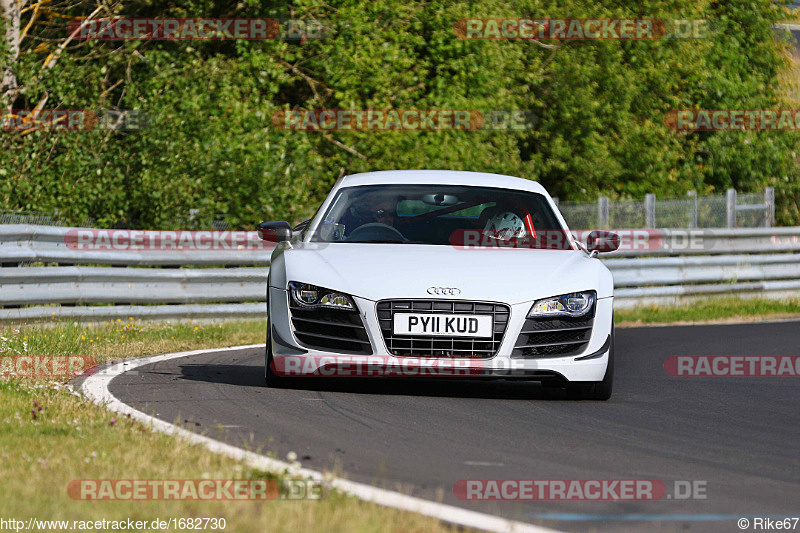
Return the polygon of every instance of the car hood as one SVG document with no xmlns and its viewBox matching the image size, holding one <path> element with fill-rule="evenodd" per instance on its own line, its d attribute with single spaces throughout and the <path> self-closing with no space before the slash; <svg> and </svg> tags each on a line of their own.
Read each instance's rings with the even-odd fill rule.
<svg viewBox="0 0 800 533">
<path fill-rule="evenodd" d="M 293 281 L 309 283 L 370 300 L 394 298 L 432 298 L 427 289 L 434 287 L 459 288 L 461 294 L 445 297 L 456 299 L 496 301 L 513 304 L 581 290 L 597 290 L 599 298 L 612 296 L 613 282 L 610 272 L 598 259 L 590 259 L 583 251 L 567 250 L 502 249 L 491 248 L 463 249 L 447 246 L 404 244 L 342 243 L 300 243 L 284 250 L 274 258 L 273 284 L 285 286 L 284 282 Z"/>
</svg>

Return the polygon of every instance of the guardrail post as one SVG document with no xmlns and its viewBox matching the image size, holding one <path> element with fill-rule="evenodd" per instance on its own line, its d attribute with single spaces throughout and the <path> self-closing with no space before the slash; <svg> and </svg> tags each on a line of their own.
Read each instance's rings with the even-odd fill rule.
<svg viewBox="0 0 800 533">
<path fill-rule="evenodd" d="M 691 204 L 691 211 L 689 217 L 689 228 L 694 229 L 698 227 L 698 206 L 697 191 L 688 191 L 687 194 L 690 200 Z"/>
<path fill-rule="evenodd" d="M 772 227 L 775 222 L 775 192 L 773 187 L 765 187 L 765 227 Z"/>
<path fill-rule="evenodd" d="M 727 228 L 736 228 L 736 203 L 737 193 L 735 189 L 727 189 Z"/>
<path fill-rule="evenodd" d="M 649 229 L 654 229 L 656 225 L 655 220 L 656 194 L 646 194 L 645 201 L 645 214 L 646 220 L 645 227 Z"/>
<path fill-rule="evenodd" d="M 607 229 L 609 225 L 609 199 L 601 195 L 598 199 L 598 229 Z"/>
</svg>

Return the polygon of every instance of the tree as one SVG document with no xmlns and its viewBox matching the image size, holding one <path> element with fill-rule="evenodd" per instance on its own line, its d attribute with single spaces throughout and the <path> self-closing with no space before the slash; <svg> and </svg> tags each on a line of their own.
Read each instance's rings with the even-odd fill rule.
<svg viewBox="0 0 800 533">
<path fill-rule="evenodd" d="M 0 51 L 6 50 L 4 62 L 5 66 L 0 87 L 0 102 L 6 111 L 10 111 L 14 101 L 17 88 L 17 78 L 15 72 L 16 62 L 19 56 L 21 39 L 20 30 L 20 20 L 23 0 L 0 0 L 0 17 L 4 22 L 6 42 L 5 47 L 0 47 Z"/>
</svg>

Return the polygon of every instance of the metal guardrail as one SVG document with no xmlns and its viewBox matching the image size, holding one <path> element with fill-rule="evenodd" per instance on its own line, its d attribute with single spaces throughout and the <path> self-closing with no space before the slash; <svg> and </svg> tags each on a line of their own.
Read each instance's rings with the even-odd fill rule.
<svg viewBox="0 0 800 533">
<path fill-rule="evenodd" d="M 72 249 L 65 244 L 65 236 L 71 228 L 23 225 L 0 225 L 0 321 L 20 321 L 56 318 L 94 320 L 129 317 L 153 319 L 263 317 L 265 313 L 265 288 L 270 252 L 266 250 L 117 251 L 83 251 Z M 655 239 L 659 246 L 622 250 L 604 256 L 604 261 L 615 277 L 615 306 L 628 307 L 643 304 L 679 304 L 714 295 L 758 296 L 772 298 L 800 295 L 800 227 L 730 230 L 626 230 L 625 236 L 635 244 L 637 238 Z"/>
<path fill-rule="evenodd" d="M 57 318 L 94 320 L 128 317 L 155 319 L 256 317 L 265 315 L 266 280 L 271 251 L 262 249 L 166 250 L 80 250 L 68 245 L 67 233 L 78 228 L 30 225 L 0 225 L 0 321 L 18 321 Z"/>
<path fill-rule="evenodd" d="M 117 303 L 144 304 L 256 302 L 264 300 L 266 292 L 265 284 L 269 268 L 194 269 L 105 268 L 99 267 L 24 267 L 0 269 L 0 304 L 5 305 Z"/>
<path fill-rule="evenodd" d="M 188 265 L 229 266 L 268 265 L 271 251 L 265 250 L 177 250 L 119 251 L 115 250 L 97 251 L 77 250 L 68 246 L 66 242 L 67 232 L 77 228 L 31 225 L 0 225 L 0 263 L 50 263 L 128 266 L 181 266 Z"/>
<path fill-rule="evenodd" d="M 680 230 L 670 229 L 648 230 L 643 229 L 621 230 L 610 230 L 619 232 L 622 245 L 619 250 L 603 255 L 603 259 L 624 257 L 660 256 L 718 255 L 727 254 L 760 254 L 769 253 L 800 252 L 800 227 L 785 227 L 781 228 L 715 229 L 692 229 Z M 577 231 L 578 236 L 585 235 L 589 231 Z"/>
<path fill-rule="evenodd" d="M 696 257 L 666 257 L 623 259 L 611 259 L 604 261 L 614 275 L 615 287 L 615 306 L 621 308 L 639 305 L 659 305 L 688 303 L 695 299 L 717 295 L 756 296 L 767 298 L 800 297 L 800 254 L 781 254 L 704 256 Z"/>
</svg>

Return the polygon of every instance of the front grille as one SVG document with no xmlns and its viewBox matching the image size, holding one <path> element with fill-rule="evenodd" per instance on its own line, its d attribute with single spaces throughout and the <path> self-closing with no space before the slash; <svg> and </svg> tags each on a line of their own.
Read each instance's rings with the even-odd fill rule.
<svg viewBox="0 0 800 533">
<path fill-rule="evenodd" d="M 402 356 L 442 357 L 490 358 L 497 353 L 508 323 L 510 308 L 505 305 L 482 302 L 438 300 L 390 300 L 377 303 L 378 319 L 382 333 L 390 354 Z M 458 314 L 491 315 L 493 319 L 493 334 L 491 338 L 476 338 L 435 336 L 401 335 L 393 335 L 393 318 L 395 312 L 415 312 L 435 314 Z"/>
<path fill-rule="evenodd" d="M 303 309 L 296 306 L 290 307 L 292 325 L 294 329 L 294 333 L 299 342 L 309 348 L 321 350 L 328 350 L 339 353 L 372 354 L 371 346 L 364 325 L 358 312 L 334 309 Z"/>
<path fill-rule="evenodd" d="M 594 320 L 594 316 L 575 318 L 564 317 L 554 318 L 529 318 L 525 321 L 515 347 L 512 353 L 512 358 L 531 358 L 558 357 L 579 354 L 585 349 L 590 339 Z"/>
</svg>

